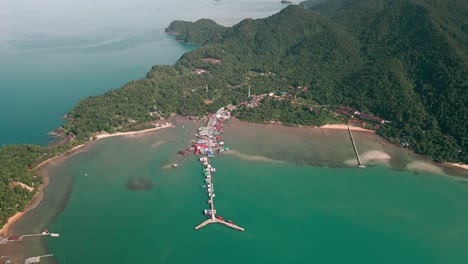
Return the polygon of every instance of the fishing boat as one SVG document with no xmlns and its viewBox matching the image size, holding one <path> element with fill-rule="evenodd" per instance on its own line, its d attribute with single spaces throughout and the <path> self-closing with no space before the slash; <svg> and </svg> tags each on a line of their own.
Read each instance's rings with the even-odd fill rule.
<svg viewBox="0 0 468 264">
<path fill-rule="evenodd" d="M 212 212 L 211 210 L 207 209 L 206 210 L 205 208 L 204 213 L 206 216 L 210 216 Z M 216 214 L 216 210 L 214 210 L 215 215 Z"/>
<path fill-rule="evenodd" d="M 56 238 L 60 236 L 58 233 L 50 233 L 50 237 Z"/>
</svg>

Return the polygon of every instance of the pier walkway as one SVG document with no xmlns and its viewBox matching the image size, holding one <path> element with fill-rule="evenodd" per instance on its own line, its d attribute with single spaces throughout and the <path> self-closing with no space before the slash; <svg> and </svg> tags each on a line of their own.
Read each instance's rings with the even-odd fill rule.
<svg viewBox="0 0 468 264">
<path fill-rule="evenodd" d="M 244 231 L 244 228 L 243 228 L 232 223 L 227 222 L 223 220 L 218 219 L 214 218 L 216 219 L 209 219 L 203 222 L 194 228 L 197 230 L 200 229 L 209 224 L 216 223 L 222 224 L 229 227 L 239 231 Z"/>
<path fill-rule="evenodd" d="M 18 236 L 11 236 L 4 238 L 5 237 L 0 237 L 0 244 L 5 244 L 9 242 L 18 242 L 22 241 L 25 237 L 46 236 L 49 236 L 53 238 L 59 237 L 59 234 L 52 233 L 46 232 L 42 232 L 44 233 L 36 234 L 29 234 Z"/>
<path fill-rule="evenodd" d="M 49 254 L 49 255 L 38 256 L 25 259 L 24 264 L 39 263 L 41 258 L 49 257 L 53 256 L 53 254 Z"/>
<path fill-rule="evenodd" d="M 350 129 L 348 124 L 348 130 L 353 147 L 358 163 L 358 168 L 365 168 L 365 167 L 362 163 L 360 159 L 356 145 Z"/>
<path fill-rule="evenodd" d="M 229 112 L 221 108 L 216 113 L 216 114 L 209 118 L 207 126 L 198 130 L 207 132 L 203 136 L 201 132 L 198 136 L 200 141 L 207 140 L 209 145 L 214 146 L 207 149 L 207 151 L 200 151 L 201 154 L 206 153 L 208 156 L 200 158 L 200 162 L 202 162 L 205 168 L 204 170 L 206 186 L 209 199 L 208 202 L 210 205 L 210 210 L 205 210 L 205 215 L 210 218 L 195 227 L 195 231 L 202 228 L 209 224 L 218 223 L 234 229 L 240 231 L 244 231 L 244 228 L 236 225 L 230 220 L 226 221 L 220 216 L 216 216 L 216 211 L 214 203 L 214 196 L 215 198 L 214 190 L 212 172 L 216 171 L 210 164 L 209 158 L 213 156 L 213 147 L 220 148 L 220 145 L 224 145 L 217 142 L 221 137 L 214 138 L 214 135 L 218 135 L 223 132 L 222 126 L 220 123 L 229 118 Z"/>
</svg>

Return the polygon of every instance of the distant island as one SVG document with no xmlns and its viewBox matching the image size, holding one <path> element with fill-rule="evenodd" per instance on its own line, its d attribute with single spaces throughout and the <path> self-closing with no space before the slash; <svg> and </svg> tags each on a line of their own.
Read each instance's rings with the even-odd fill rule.
<svg viewBox="0 0 468 264">
<path fill-rule="evenodd" d="M 68 122 L 62 126 L 68 141 L 48 148 L 21 144 L 0 147 L 0 226 L 18 211 L 22 211 L 41 185 L 42 181 L 36 166 L 48 159 L 67 152 L 75 147 L 90 141 L 102 132 L 111 133 L 146 129 L 154 126 L 154 121 L 167 119 L 173 113 L 186 116 L 203 116 L 229 104 L 239 106 L 232 114 L 239 119 L 251 122 L 279 122 L 288 126 L 321 126 L 327 124 L 348 123 L 372 129 L 392 142 L 438 162 L 457 162 L 468 163 L 468 107 L 467 31 L 461 22 L 465 20 L 466 8 L 464 1 L 430 2 L 424 0 L 386 1 L 365 0 L 348 2 L 332 0 L 328 1 L 307 1 L 299 5 L 290 5 L 277 14 L 264 19 L 246 19 L 230 28 L 223 27 L 210 20 L 199 20 L 195 23 L 175 21 L 166 29 L 166 33 L 175 35 L 179 41 L 201 44 L 199 48 L 182 56 L 174 65 L 154 65 L 144 79 L 129 82 L 121 88 L 81 100 L 67 115 Z"/>
<path fill-rule="evenodd" d="M 292 1 L 282 0 L 281 3 L 284 4 L 292 4 L 293 2 Z"/>
</svg>

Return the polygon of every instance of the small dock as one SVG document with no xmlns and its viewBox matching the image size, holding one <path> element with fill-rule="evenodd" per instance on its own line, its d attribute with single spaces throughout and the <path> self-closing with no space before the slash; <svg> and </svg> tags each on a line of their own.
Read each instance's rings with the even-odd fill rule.
<svg viewBox="0 0 468 264">
<path fill-rule="evenodd" d="M 46 255 L 40 256 L 32 257 L 25 259 L 24 264 L 39 263 L 41 258 L 50 257 L 54 255 L 52 254 L 48 254 L 50 255 Z"/>
<path fill-rule="evenodd" d="M 354 139 L 352 135 L 351 128 L 350 130 L 349 125 L 347 126 L 349 134 L 353 147 L 358 163 L 358 168 L 365 168 L 365 167 L 362 163 L 360 159 L 359 155 Z"/>
<path fill-rule="evenodd" d="M 244 231 L 244 228 L 243 228 L 232 223 L 227 222 L 223 220 L 217 219 L 209 219 L 196 226 L 195 228 L 196 230 L 200 229 L 209 224 L 216 223 L 222 224 L 229 227 L 239 231 Z"/>
<path fill-rule="evenodd" d="M 4 238 L 0 237 L 0 244 L 5 244 L 9 242 L 19 242 L 23 240 L 23 239 L 27 237 L 44 236 L 49 236 L 53 238 L 59 237 L 59 234 L 51 233 L 47 232 L 43 232 L 39 234 L 29 234 L 17 236 L 10 236 L 6 238 Z"/>
</svg>

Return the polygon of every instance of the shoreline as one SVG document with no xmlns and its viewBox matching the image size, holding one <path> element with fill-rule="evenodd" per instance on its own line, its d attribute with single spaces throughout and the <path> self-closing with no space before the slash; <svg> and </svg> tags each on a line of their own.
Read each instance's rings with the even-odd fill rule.
<svg viewBox="0 0 468 264">
<path fill-rule="evenodd" d="M 343 124 L 328 124 L 321 126 L 294 126 L 290 127 L 278 122 L 272 123 L 259 123 L 242 121 L 234 117 L 232 119 L 241 124 L 255 124 L 276 127 L 274 126 L 279 126 L 287 128 L 291 128 L 314 129 L 319 129 L 324 130 L 322 129 L 339 130 L 347 130 L 349 125 Z M 417 154 L 413 151 L 409 149 L 402 148 L 395 144 L 387 142 L 389 144 L 396 147 L 401 151 L 406 151 L 413 154 L 419 156 L 423 160 L 435 166 L 444 167 L 448 167 L 454 169 L 462 170 L 466 172 L 468 171 L 468 164 L 451 163 L 447 162 L 441 163 L 436 163 L 433 161 L 425 159 L 424 157 Z M 377 135 L 376 131 L 353 126 L 349 126 L 350 130 L 363 133 L 373 133 Z M 467 176 L 459 176 L 464 178 Z M 380 138 L 385 140 L 385 138 Z"/>
<path fill-rule="evenodd" d="M 319 127 L 317 128 L 324 129 L 330 129 L 347 130 L 349 126 L 349 129 L 355 131 L 360 131 L 367 132 L 376 133 L 374 130 L 366 129 L 359 127 L 351 126 L 345 125 L 347 124 L 327 124 Z"/>
<path fill-rule="evenodd" d="M 446 165 L 462 169 L 467 170 L 468 170 L 468 164 L 453 163 L 449 163 L 447 162 L 442 164 Z"/>
<path fill-rule="evenodd" d="M 47 168 L 43 168 L 55 160 L 68 158 L 80 152 L 84 151 L 98 141 L 105 138 L 121 136 L 130 136 L 147 133 L 166 128 L 175 127 L 173 124 L 169 122 L 161 126 L 138 131 L 118 132 L 112 134 L 106 133 L 100 133 L 95 135 L 95 139 L 89 141 L 83 144 L 74 147 L 68 151 L 60 155 L 47 159 L 36 166 L 36 169 L 41 170 L 47 170 Z M 9 218 L 7 222 L 0 231 L 0 235 L 6 235 L 10 227 L 24 215 L 28 211 L 35 208 L 42 200 L 43 190 L 48 184 L 49 180 L 49 176 L 44 172 L 38 174 L 40 174 L 44 181 L 38 188 L 37 192 L 23 212 L 19 212 Z M 298 126 L 298 128 L 315 129 L 347 130 L 348 126 L 345 124 L 327 124 L 323 126 Z M 446 162 L 438 165 L 453 167 L 464 170 L 468 170 L 468 165 L 464 164 Z M 375 133 L 375 131 L 358 127 L 350 126 L 348 127 L 354 131 Z M 266 123 L 265 125 L 269 125 L 287 127 L 282 124 L 274 123 L 276 124 Z M 241 123 L 251 123 L 239 120 L 234 118 Z M 252 123 L 253 124 L 262 124 L 260 123 Z"/>
<path fill-rule="evenodd" d="M 147 133 L 155 131 L 166 128 L 175 127 L 173 124 L 169 122 L 159 127 L 156 127 L 138 131 L 119 132 L 112 134 L 107 133 L 103 133 L 96 135 L 96 139 L 87 142 L 74 147 L 66 152 L 54 157 L 48 159 L 42 162 L 35 167 L 39 171 L 43 170 L 47 170 L 47 165 L 54 161 L 71 157 L 76 154 L 86 150 L 88 148 L 101 139 L 112 137 L 121 136 L 128 136 Z M 4 236 L 8 235 L 8 232 L 12 225 L 27 213 L 28 211 L 33 209 L 41 202 L 43 194 L 43 190 L 48 184 L 50 179 L 46 171 L 41 173 L 37 173 L 43 178 L 43 183 L 39 186 L 36 193 L 26 207 L 25 211 L 18 212 L 14 215 L 8 219 L 8 220 L 0 230 L 0 236 Z"/>
</svg>

